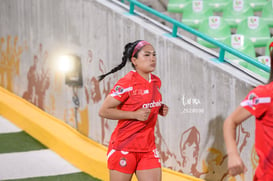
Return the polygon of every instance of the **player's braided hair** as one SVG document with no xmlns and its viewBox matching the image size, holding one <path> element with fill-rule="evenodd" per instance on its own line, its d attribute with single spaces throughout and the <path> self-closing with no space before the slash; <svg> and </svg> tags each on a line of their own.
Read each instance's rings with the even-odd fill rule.
<svg viewBox="0 0 273 181">
<path fill-rule="evenodd" d="M 100 75 L 98 78 L 99 81 L 103 80 L 104 78 L 110 74 L 111 74 L 123 68 L 126 64 L 127 60 L 130 61 L 131 61 L 132 56 L 135 46 L 142 40 L 137 40 L 137 41 L 126 44 L 124 50 L 122 58 L 122 60 L 121 64 L 120 64 L 112 69 L 112 70 L 107 73 Z M 138 58 L 137 57 L 137 55 L 138 53 L 139 52 L 135 53 L 134 57 Z M 134 68 L 135 68 L 133 64 L 132 62 L 133 69 Z"/>
</svg>

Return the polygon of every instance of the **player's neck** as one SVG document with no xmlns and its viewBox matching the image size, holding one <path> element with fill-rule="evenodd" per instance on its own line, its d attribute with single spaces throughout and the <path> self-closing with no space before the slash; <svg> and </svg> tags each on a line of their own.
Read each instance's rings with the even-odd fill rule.
<svg viewBox="0 0 273 181">
<path fill-rule="evenodd" d="M 139 71 L 136 72 L 142 77 L 149 82 L 151 78 L 151 73 L 150 72 L 148 73 L 143 72 Z"/>
</svg>

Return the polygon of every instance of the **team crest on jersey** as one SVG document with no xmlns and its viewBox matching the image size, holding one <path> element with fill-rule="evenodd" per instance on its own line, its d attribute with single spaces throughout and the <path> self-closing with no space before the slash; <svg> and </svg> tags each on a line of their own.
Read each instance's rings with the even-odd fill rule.
<svg viewBox="0 0 273 181">
<path fill-rule="evenodd" d="M 121 167 L 125 167 L 127 164 L 127 162 L 125 158 L 123 158 L 125 157 L 121 158 L 119 163 Z"/>
<path fill-rule="evenodd" d="M 259 98 L 255 93 L 251 93 L 248 98 L 248 106 L 249 106 L 254 109 L 255 109 L 254 106 L 258 104 L 259 104 Z"/>
<path fill-rule="evenodd" d="M 115 91 L 112 93 L 111 92 L 111 96 L 121 96 L 123 94 L 132 90 L 132 87 L 130 87 L 124 88 L 118 85 L 116 86 L 115 86 L 113 90 Z"/>
<path fill-rule="evenodd" d="M 124 88 L 118 85 L 114 88 L 115 92 L 111 95 L 117 96 L 121 96 L 119 95 L 121 94 L 124 92 Z"/>
<path fill-rule="evenodd" d="M 271 97 L 258 97 L 255 93 L 251 92 L 253 93 L 250 93 L 246 100 L 241 103 L 241 106 L 248 106 L 254 110 L 255 110 L 257 105 L 260 104 L 266 104 L 271 103 Z"/>
<path fill-rule="evenodd" d="M 119 93 L 123 92 L 124 89 L 120 86 L 119 85 L 115 87 L 115 91 Z"/>
</svg>

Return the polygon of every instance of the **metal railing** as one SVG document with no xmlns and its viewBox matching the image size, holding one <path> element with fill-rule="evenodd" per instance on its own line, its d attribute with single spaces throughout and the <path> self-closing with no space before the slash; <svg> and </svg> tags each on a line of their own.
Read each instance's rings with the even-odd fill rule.
<svg viewBox="0 0 273 181">
<path fill-rule="evenodd" d="M 136 0 L 127 0 L 130 4 L 129 14 L 135 14 L 134 12 L 135 6 L 136 6 L 170 23 L 173 25 L 172 34 L 173 37 L 177 37 L 177 32 L 178 28 L 181 28 L 195 35 L 216 46 L 220 48 L 218 59 L 221 62 L 225 62 L 225 52 L 229 52 L 229 53 L 234 55 L 259 68 L 267 72 L 270 72 L 270 67 L 256 60 L 229 46 L 225 45 L 225 44 L 214 39 L 190 27 L 166 15 L 157 11 L 156 10 L 145 5 L 141 3 Z M 125 0 L 121 1 L 124 2 L 124 1 Z"/>
</svg>

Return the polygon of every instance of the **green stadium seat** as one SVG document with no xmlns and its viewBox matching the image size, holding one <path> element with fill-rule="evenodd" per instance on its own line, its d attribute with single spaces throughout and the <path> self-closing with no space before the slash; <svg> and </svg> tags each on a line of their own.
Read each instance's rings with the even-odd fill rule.
<svg viewBox="0 0 273 181">
<path fill-rule="evenodd" d="M 258 61 L 261 62 L 261 63 L 266 65 L 270 67 L 270 56 L 261 56 L 257 57 Z"/>
<path fill-rule="evenodd" d="M 271 43 L 272 41 L 273 43 L 273 37 L 271 37 L 268 41 L 265 48 L 265 54 L 266 55 L 257 57 L 258 61 L 259 61 L 264 64 L 270 67 L 271 65 L 270 54 L 269 50 L 269 46 Z M 262 75 L 264 78 L 268 79 L 270 75 L 270 74 L 261 70 L 259 70 L 260 74 L 258 75 Z M 254 67 L 254 69 L 257 69 L 257 67 Z"/>
<path fill-rule="evenodd" d="M 209 7 L 210 5 L 214 13 L 215 12 L 223 12 L 223 10 L 231 0 L 210 0 L 209 3 Z"/>
<path fill-rule="evenodd" d="M 259 16 L 251 16 L 241 22 L 238 26 L 237 29 L 237 34 L 242 34 L 249 38 L 253 43 L 255 48 L 260 47 L 265 47 L 270 38 L 270 29 L 266 23 L 263 19 L 258 17 Z"/>
<path fill-rule="evenodd" d="M 270 67 L 271 63 L 270 58 L 269 48 L 268 48 L 270 43 L 273 42 L 273 36 L 267 43 L 266 47 L 265 48 L 265 54 L 266 55 L 257 57 L 257 60 L 266 65 Z M 270 74 L 252 65 L 249 65 L 248 68 L 249 69 L 254 72 L 255 72 L 259 75 L 260 75 L 265 78 L 268 79 L 270 75 Z"/>
<path fill-rule="evenodd" d="M 259 11 L 261 11 L 265 5 L 266 5 L 268 1 L 266 0 L 247 0 L 247 1 L 250 5 L 252 8 L 254 12 Z"/>
<path fill-rule="evenodd" d="M 252 70 L 250 71 L 254 72 L 259 75 L 265 78 L 266 79 L 270 78 L 269 77 L 269 73 L 253 65 L 248 63 L 247 69 Z M 260 56 L 256 58 L 258 61 L 266 65 L 270 66 L 270 57 L 268 56 Z"/>
<path fill-rule="evenodd" d="M 273 1 L 271 0 L 272 1 L 268 1 L 268 2 L 263 8 L 261 12 L 261 18 L 263 18 L 266 23 L 267 23 L 270 28 L 273 28 Z"/>
<path fill-rule="evenodd" d="M 258 62 L 258 59 L 256 59 L 255 49 L 253 44 L 251 40 L 243 35 L 237 34 L 233 34 L 235 35 L 231 35 L 231 37 L 225 43 L 235 49 L 257 60 Z M 268 73 L 245 61 L 227 52 L 225 58 L 234 63 L 238 64 L 247 69 L 264 78 L 268 79 L 269 75 Z"/>
<path fill-rule="evenodd" d="M 203 33 L 215 39 L 216 40 L 223 42 L 232 35 L 231 34 L 231 33 L 229 25 L 228 25 L 222 17 L 218 16 L 210 16 L 204 20 L 200 25 L 198 30 Z M 197 40 L 198 43 L 206 47 L 211 48 L 216 48 L 216 46 L 198 37 Z"/>
<path fill-rule="evenodd" d="M 237 34 L 233 34 L 225 41 L 225 45 L 226 44 L 231 47 L 253 58 L 257 57 L 256 56 L 255 50 L 254 46 L 252 42 L 249 38 L 244 36 L 245 35 Z M 227 52 L 225 57 L 237 63 L 239 63 L 241 59 L 236 56 L 233 55 Z M 241 61 L 244 62 L 246 61 Z"/>
<path fill-rule="evenodd" d="M 192 2 L 189 0 L 169 0 L 168 4 L 167 5 L 167 10 L 168 12 L 179 13 L 183 13 L 184 10 L 186 6 L 190 3 Z"/>
<path fill-rule="evenodd" d="M 201 22 L 206 18 L 213 15 L 213 12 L 207 1 L 199 0 L 192 0 L 192 3 L 189 3 L 185 9 L 182 16 L 182 23 L 183 23 L 193 28 L 198 29 Z"/>
<path fill-rule="evenodd" d="M 240 24 L 242 20 L 243 20 L 249 16 L 253 16 L 254 14 L 253 10 L 248 3 L 247 3 L 243 0 L 234 0 L 227 4 L 226 8 L 224 8 L 222 17 L 224 18 L 227 23 L 228 23 L 231 28 L 237 28 L 238 24 Z"/>
<path fill-rule="evenodd" d="M 270 56 L 269 46 L 271 43 L 272 41 L 273 43 L 273 37 L 271 37 L 268 41 L 265 48 L 265 54 L 266 56 Z"/>
</svg>

